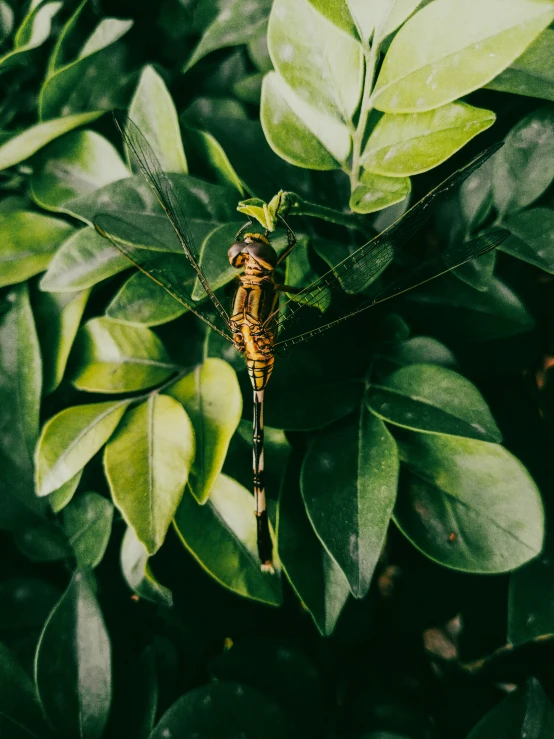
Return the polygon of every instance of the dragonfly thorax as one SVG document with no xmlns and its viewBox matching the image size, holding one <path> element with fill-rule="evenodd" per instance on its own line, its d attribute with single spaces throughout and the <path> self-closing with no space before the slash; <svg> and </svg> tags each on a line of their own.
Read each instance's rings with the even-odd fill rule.
<svg viewBox="0 0 554 739">
<path fill-rule="evenodd" d="M 266 236 L 256 233 L 246 233 L 243 241 L 236 242 L 228 249 L 228 256 L 230 264 L 237 269 L 243 268 L 247 271 L 271 273 L 275 269 L 277 262 L 277 254 Z"/>
</svg>

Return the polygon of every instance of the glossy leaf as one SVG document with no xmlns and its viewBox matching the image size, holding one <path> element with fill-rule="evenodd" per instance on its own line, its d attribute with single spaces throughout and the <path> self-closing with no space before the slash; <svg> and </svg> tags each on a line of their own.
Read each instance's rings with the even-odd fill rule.
<svg viewBox="0 0 554 739">
<path fill-rule="evenodd" d="M 375 567 L 381 553 L 395 499 L 398 473 L 398 456 L 395 442 L 383 423 L 362 406 L 357 413 L 319 433 L 308 450 L 302 469 L 301 480 L 302 495 L 312 526 L 325 547 L 338 564 L 348 579 L 353 596 L 363 598 L 368 592 Z M 337 513 L 329 516 L 331 510 Z"/>
<path fill-rule="evenodd" d="M 180 404 L 169 396 L 153 394 L 146 401 L 128 411 L 114 436 L 106 446 L 104 457 L 104 464 L 113 500 L 127 522 L 150 554 L 154 554 L 161 546 L 182 496 L 195 454 L 194 430 L 191 422 Z"/>
<path fill-rule="evenodd" d="M 256 688 L 233 682 L 215 682 L 192 690 L 177 700 L 164 714 L 150 736 L 150 739 L 164 739 L 169 736 L 178 739 L 188 739 L 194 737 L 216 739 L 226 739 L 232 735 L 246 739 L 257 739 L 260 735 L 260 727 L 263 727 L 263 739 L 282 739 L 286 736 L 293 739 L 297 736 L 286 720 L 278 704 L 270 697 Z"/>
<path fill-rule="evenodd" d="M 37 697 L 31 680 L 12 652 L 4 644 L 0 643 L 0 728 L 7 739 L 12 736 L 18 736 L 17 731 L 21 731 L 21 737 L 41 737 L 47 734 L 47 729 Z"/>
<path fill-rule="evenodd" d="M 463 4 L 453 0 L 435 0 L 412 16 L 394 37 L 381 68 L 372 97 L 373 107 L 386 112 L 405 113 L 431 110 L 454 100 L 486 84 L 512 63 L 554 18 L 554 4 L 540 0 L 512 0 L 508 5 L 502 0 L 489 0 L 485 5 L 479 0 L 467 0 Z"/>
<path fill-rule="evenodd" d="M 77 291 L 89 288 L 107 278 L 127 269 L 131 266 L 129 261 L 118 249 L 97 233 L 94 228 L 88 227 L 77 231 L 61 245 L 51 262 L 40 284 L 41 290 L 53 292 Z"/>
<path fill-rule="evenodd" d="M 64 409 L 48 421 L 43 428 L 36 450 L 36 489 L 39 496 L 49 494 L 72 479 L 101 448 L 110 437 L 121 419 L 130 401 L 121 400 L 69 407 Z"/>
<path fill-rule="evenodd" d="M 37 649 L 35 669 L 36 684 L 40 700 L 51 723 L 62 734 L 78 736 L 84 739 L 100 739 L 108 717 L 111 698 L 111 667 L 110 644 L 100 609 L 96 600 L 90 575 L 77 571 L 61 599 L 52 612 L 42 632 Z"/>
<path fill-rule="evenodd" d="M 79 485 L 82 475 L 82 470 L 81 470 L 69 480 L 51 493 L 49 495 L 48 499 L 51 508 L 54 513 L 60 512 L 72 499 Z"/>
<path fill-rule="evenodd" d="M 255 3 L 250 3 L 245 0 L 229 0 L 231 1 L 215 5 L 217 12 L 203 33 L 202 38 L 184 67 L 183 72 L 187 71 L 201 59 L 214 50 L 247 42 L 258 34 L 260 28 L 265 25 L 271 5 L 270 0 L 261 0 Z"/>
<path fill-rule="evenodd" d="M 503 225 L 510 231 L 511 235 L 501 246 L 502 251 L 537 267 L 549 273 L 554 275 L 554 210 L 543 208 L 534 208 L 516 214 L 503 221 Z"/>
<path fill-rule="evenodd" d="M 43 44 L 49 37 L 53 19 L 62 6 L 63 2 L 48 2 L 40 4 L 34 3 L 29 9 L 14 37 L 14 49 L 0 57 L 0 72 L 20 64 L 30 61 L 30 52 Z"/>
<path fill-rule="evenodd" d="M 548 187 L 554 178 L 554 106 L 547 105 L 531 113 L 519 122 L 510 132 L 503 147 L 494 157 L 493 180 L 493 189 L 495 204 L 502 215 L 520 210 L 535 201 Z"/>
<path fill-rule="evenodd" d="M 309 612 L 320 633 L 324 636 L 330 636 L 334 628 L 350 592 L 348 581 L 342 571 L 323 546 L 315 534 L 309 520 L 302 500 L 299 483 L 300 473 L 299 458 L 292 457 L 287 465 L 281 488 L 279 500 L 277 532 L 279 554 L 284 572 L 303 605 Z"/>
<path fill-rule="evenodd" d="M 188 482 L 192 492 L 199 503 L 204 503 L 208 498 L 212 488 L 223 467 L 230 441 L 239 423 L 242 412 L 242 397 L 235 371 L 223 360 L 209 357 L 205 362 L 170 388 L 168 394 L 182 404 L 193 425 L 196 442 L 196 455 Z"/>
<path fill-rule="evenodd" d="M 302 101 L 274 71 L 265 76 L 262 87 L 261 108 L 261 122 L 267 140 L 274 152 L 290 163 L 300 167 L 318 170 L 331 170 L 339 168 L 339 162 L 345 161 L 350 153 L 351 143 L 348 131 L 344 125 Z"/>
<path fill-rule="evenodd" d="M 65 221 L 29 211 L 13 211 L 8 213 L 0 213 L 0 229 L 3 235 L 0 247 L 0 287 L 21 282 L 45 270 L 59 245 L 71 235 L 73 228 Z"/>
<path fill-rule="evenodd" d="M 229 185 L 237 189 L 242 196 L 246 194 L 241 181 L 234 169 L 224 149 L 215 137 L 207 131 L 197 130 L 191 127 L 187 127 L 184 132 L 186 148 L 192 147 L 197 155 L 201 157 L 204 163 L 205 168 L 212 174 L 215 181 L 222 185 Z"/>
<path fill-rule="evenodd" d="M 475 386 L 462 375 L 440 366 L 428 364 L 411 364 L 398 370 L 385 379 L 380 385 L 372 384 L 367 391 L 367 403 L 372 412 L 387 422 L 415 430 L 459 436 L 493 442 L 501 442 L 501 435 L 485 401 Z"/>
<path fill-rule="evenodd" d="M 76 497 L 64 510 L 63 514 L 64 530 L 74 551 L 77 562 L 77 566 L 81 569 L 96 567 L 102 560 L 110 537 L 113 515 L 113 505 L 108 499 L 94 492 L 86 492 Z"/>
<path fill-rule="evenodd" d="M 53 140 L 74 129 L 92 122 L 103 115 L 104 111 L 93 111 L 53 119 L 31 126 L 21 133 L 17 134 L 0 144 L 0 170 L 6 169 L 27 159 Z"/>
<path fill-rule="evenodd" d="M 58 67 L 47 75 L 39 94 L 39 112 L 42 120 L 62 115 L 63 116 L 82 112 L 86 108 L 82 103 L 81 97 L 88 103 L 87 97 L 84 93 L 87 87 L 90 97 L 90 86 L 95 83 L 88 76 L 89 71 L 98 61 L 98 56 L 109 51 L 109 47 L 127 33 L 133 25 L 133 21 L 114 18 L 104 18 L 95 29 L 81 50 L 77 58 L 72 62 Z"/>
<path fill-rule="evenodd" d="M 359 43 L 315 10 L 308 0 L 274 0 L 268 30 L 268 47 L 273 64 L 279 75 L 302 101 L 322 113 L 337 121 L 347 121 L 351 119 L 359 103 L 363 82 L 363 51 Z"/>
<path fill-rule="evenodd" d="M 456 358 L 449 348 L 435 338 L 428 336 L 414 336 L 414 337 L 394 343 L 391 347 L 386 347 L 379 352 L 380 355 L 391 363 L 395 368 L 407 365 L 424 363 L 429 364 L 435 364 L 452 369 L 457 367 Z"/>
<path fill-rule="evenodd" d="M 509 67 L 487 84 L 487 88 L 504 92 L 528 96 L 554 101 L 554 30 L 546 28 L 521 56 L 516 59 Z"/>
<path fill-rule="evenodd" d="M 371 3 L 367 3 L 363 0 L 346 0 L 351 13 L 363 35 L 363 39 L 367 41 L 374 31 L 373 43 L 379 42 L 398 28 L 416 9 L 420 4 L 422 0 L 375 0 Z"/>
<path fill-rule="evenodd" d="M 447 104 L 428 112 L 405 114 L 394 114 L 386 113 L 379 121 L 369 138 L 364 151 L 362 162 L 366 170 L 383 176 L 400 177 L 418 174 L 433 168 L 445 161 L 474 137 L 491 126 L 496 118 L 495 114 L 491 111 L 456 102 Z"/>
<path fill-rule="evenodd" d="M 112 144 L 94 131 L 85 129 L 68 133 L 45 147 L 37 157 L 31 178 L 31 190 L 33 198 L 41 207 L 56 211 L 67 201 L 86 194 L 111 182 L 126 178 L 129 174 L 118 153 Z"/>
<path fill-rule="evenodd" d="M 140 597 L 157 604 L 168 606 L 173 605 L 173 598 L 171 590 L 158 582 L 154 576 L 148 563 L 149 557 L 146 548 L 138 538 L 132 528 L 128 527 L 123 539 L 120 558 L 123 575 L 130 588 Z"/>
<path fill-rule="evenodd" d="M 117 293 L 106 309 L 106 316 L 120 322 L 149 326 L 154 326 L 166 323 L 177 318 L 187 312 L 186 308 L 175 300 L 167 291 L 141 272 L 135 271 Z"/>
<path fill-rule="evenodd" d="M 544 514 L 539 491 L 524 466 L 503 447 L 476 440 L 446 435 L 411 433 L 401 446 L 401 458 L 405 465 L 404 487 L 399 494 L 394 516 L 397 524 L 414 545 L 430 558 L 454 569 L 470 572 L 491 573 L 505 572 L 520 566 L 537 556 L 542 548 L 544 532 Z"/>
<path fill-rule="evenodd" d="M 337 2 L 327 2 L 327 0 L 308 0 L 311 5 L 322 15 L 338 27 L 356 38 L 356 27 L 353 21 L 352 10 L 344 0 Z"/>
<path fill-rule="evenodd" d="M 361 213 L 371 213 L 381 210 L 404 200 L 411 191 L 411 183 L 409 178 L 399 177 L 387 177 L 367 171 L 363 171 L 360 182 L 351 194 L 349 205 L 354 212 Z"/>
<path fill-rule="evenodd" d="M 175 517 L 175 526 L 181 541 L 203 568 L 223 586 L 240 595 L 272 605 L 279 605 L 281 601 L 281 590 L 279 576 L 261 572 L 256 543 L 256 526 L 253 496 L 234 479 L 220 474 L 213 487 L 208 501 L 201 507 L 189 492 L 184 495 Z"/>
<path fill-rule="evenodd" d="M 77 292 L 69 293 L 59 293 L 39 292 L 36 299 L 37 313 L 37 322 L 42 343 L 42 349 L 44 369 L 44 386 L 43 391 L 45 395 L 54 391 L 60 383 L 63 377 L 68 359 L 89 295 L 89 289 Z"/>
<path fill-rule="evenodd" d="M 492 177 L 494 165 L 494 155 L 469 176 L 460 189 L 459 198 L 461 210 L 468 229 L 474 229 L 483 223 L 489 214 L 493 206 L 492 183 Z"/>
<path fill-rule="evenodd" d="M 178 368 L 171 360 L 159 338 L 149 328 L 120 323 L 103 317 L 91 320 L 80 329 L 76 343 L 76 365 L 72 380 L 78 389 L 90 392 L 118 393 L 135 391 L 150 387 L 162 382 L 173 374 Z"/>
<path fill-rule="evenodd" d="M 10 5 L 5 0 L 1 0 L 0 5 L 0 43 L 3 43 L 13 30 L 14 20 L 14 13 Z"/>
</svg>

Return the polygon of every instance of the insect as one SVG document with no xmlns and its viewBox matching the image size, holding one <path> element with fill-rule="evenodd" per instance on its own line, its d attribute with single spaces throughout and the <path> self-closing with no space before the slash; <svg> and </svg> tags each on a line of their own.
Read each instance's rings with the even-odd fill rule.
<svg viewBox="0 0 554 739">
<path fill-rule="evenodd" d="M 273 572 L 272 542 L 267 515 L 264 481 L 264 439 L 263 412 L 264 392 L 272 372 L 276 354 L 322 333 L 367 309 L 415 287 L 495 248 L 509 234 L 501 229 L 496 229 L 424 260 L 385 283 L 375 280 L 387 266 L 408 254 L 405 245 L 438 205 L 476 169 L 498 149 L 499 144 L 486 150 L 439 185 L 378 236 L 360 247 L 307 287 L 298 289 L 275 282 L 276 271 L 295 247 L 297 238 L 283 216 L 277 212 L 277 223 L 286 235 L 286 246 L 279 256 L 272 244 L 269 231 L 249 230 L 253 221 L 248 221 L 239 231 L 227 252 L 230 265 L 240 271 L 231 305 L 226 308 L 210 285 L 201 267 L 201 256 L 171 181 L 160 165 L 151 147 L 136 125 L 125 114 L 116 113 L 115 121 L 124 141 L 161 206 L 178 239 L 177 248 L 169 248 L 162 234 L 154 234 L 136 225 L 131 225 L 112 215 L 100 214 L 94 220 L 97 231 L 112 242 L 130 261 L 221 336 L 235 346 L 245 359 L 253 391 L 254 410 L 253 425 L 253 470 L 258 549 L 262 571 Z M 338 296 L 363 291 L 363 296 L 345 312 L 330 320 L 321 315 Z M 303 330 L 298 320 L 307 314 L 314 314 L 316 323 L 307 330 Z M 201 286 L 205 301 L 192 299 L 191 283 L 195 281 Z"/>
</svg>

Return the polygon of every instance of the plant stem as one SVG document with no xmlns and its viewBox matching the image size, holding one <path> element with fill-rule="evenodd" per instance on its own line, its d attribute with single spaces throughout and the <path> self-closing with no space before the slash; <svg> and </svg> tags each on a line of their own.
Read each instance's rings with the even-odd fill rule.
<svg viewBox="0 0 554 739">
<path fill-rule="evenodd" d="M 360 113 L 358 122 L 353 139 L 352 166 L 350 174 L 351 190 L 353 192 L 358 184 L 361 165 L 362 145 L 369 115 L 372 109 L 370 102 L 374 81 L 379 49 L 379 44 L 375 39 L 368 51 L 364 49 L 365 55 L 365 74 Z"/>
</svg>

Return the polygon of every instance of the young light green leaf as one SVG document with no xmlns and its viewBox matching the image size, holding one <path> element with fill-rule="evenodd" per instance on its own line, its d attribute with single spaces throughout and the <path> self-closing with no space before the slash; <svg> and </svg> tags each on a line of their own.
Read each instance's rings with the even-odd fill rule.
<svg viewBox="0 0 554 739">
<path fill-rule="evenodd" d="M 205 362 L 170 388 L 168 394 L 182 404 L 193 425 L 196 439 L 196 454 L 188 482 L 192 492 L 198 502 L 202 504 L 208 499 L 211 490 L 222 469 L 230 441 L 237 428 L 242 412 L 242 396 L 235 371 L 230 365 L 218 358 L 208 358 Z"/>
<path fill-rule="evenodd" d="M 107 498 L 94 492 L 87 492 L 78 495 L 64 510 L 63 515 L 64 530 L 74 551 L 78 568 L 83 569 L 96 567 L 102 560 L 110 537 L 113 515 L 113 505 Z"/>
<path fill-rule="evenodd" d="M 547 28 L 541 34 L 526 50 L 523 54 L 498 76 L 486 85 L 487 88 L 504 92 L 549 100 L 554 100 L 554 30 Z"/>
<path fill-rule="evenodd" d="M 317 538 L 310 523 L 302 500 L 299 483 L 300 475 L 300 460 L 293 456 L 288 462 L 279 497 L 277 532 L 279 554 L 283 569 L 296 593 L 309 612 L 320 633 L 324 636 L 331 636 L 350 591 L 348 581 L 342 571 Z"/>
<path fill-rule="evenodd" d="M 111 436 L 122 417 L 130 401 L 122 400 L 68 407 L 53 417 L 44 426 L 36 450 L 36 489 L 39 496 L 47 495 L 71 480 L 101 448 Z"/>
<path fill-rule="evenodd" d="M 373 384 L 368 388 L 367 403 L 372 412 L 385 421 L 403 427 L 427 432 L 447 434 L 493 442 L 501 441 L 501 434 L 484 399 L 475 386 L 467 379 L 452 370 L 432 364 L 409 364 L 390 375 L 379 385 Z"/>
<path fill-rule="evenodd" d="M 447 104 L 433 111 L 407 114 L 394 114 L 386 113 L 380 120 L 368 139 L 362 158 L 362 164 L 366 170 L 385 176 L 396 177 L 415 175 L 433 168 L 445 161 L 474 137 L 491 126 L 496 118 L 495 114 L 491 111 L 456 102 Z"/>
<path fill-rule="evenodd" d="M 40 206 L 49 210 L 58 211 L 64 203 L 77 197 L 83 196 L 109 183 L 128 177 L 129 173 L 114 146 L 106 139 L 94 131 L 86 129 L 69 133 L 47 146 L 37 157 L 31 178 L 31 193 L 33 198 Z"/>
<path fill-rule="evenodd" d="M 0 43 L 3 43 L 13 30 L 14 20 L 14 13 L 10 5 L 4 0 L 0 0 Z"/>
<path fill-rule="evenodd" d="M 485 5 L 479 0 L 467 0 L 463 3 L 453 0 L 435 0 L 416 13 L 400 30 L 393 39 L 380 71 L 372 98 L 374 107 L 385 112 L 404 113 L 428 111 L 450 102 L 486 84 L 512 63 L 526 48 L 554 19 L 554 4 L 546 0 L 512 0 L 508 5 L 502 0 L 488 0 Z"/>
<path fill-rule="evenodd" d="M 169 92 L 163 80 L 156 72 L 152 66 L 147 65 L 142 71 L 139 82 L 128 111 L 129 118 L 137 125 L 153 149 L 164 171 L 171 172 L 187 173 L 188 169 L 180 133 L 176 109 Z M 127 151 L 128 158 L 131 152 Z"/>
<path fill-rule="evenodd" d="M 59 116 L 65 116 L 83 111 L 83 102 L 88 101 L 83 92 L 87 87 L 90 97 L 90 86 L 94 83 L 89 77 L 89 72 L 98 63 L 100 55 L 109 53 L 110 47 L 129 31 L 133 24 L 133 20 L 125 20 L 114 18 L 103 18 L 86 42 L 77 58 L 73 62 L 57 67 L 54 71 L 51 67 L 39 93 L 39 113 L 42 120 Z"/>
<path fill-rule="evenodd" d="M 333 2 L 328 2 L 328 0 L 308 0 L 309 3 L 322 15 L 341 29 L 355 38 L 357 37 L 356 26 L 353 21 L 353 17 L 352 11 L 349 7 L 350 3 L 348 0 L 340 0 Z"/>
<path fill-rule="evenodd" d="M 354 212 L 366 214 L 381 210 L 404 200 L 409 194 L 411 190 L 411 183 L 409 178 L 399 177 L 387 177 L 364 170 L 360 178 L 360 184 L 356 186 L 350 197 L 349 205 Z"/>
<path fill-rule="evenodd" d="M 30 62 L 30 52 L 43 44 L 49 38 L 53 18 L 62 7 L 63 2 L 49 2 L 45 3 L 32 5 L 17 31 L 14 38 L 14 49 L 0 57 L 0 71 L 3 72 L 19 64 Z"/>
<path fill-rule="evenodd" d="M 49 494 L 48 499 L 51 508 L 54 513 L 60 512 L 72 499 L 77 489 L 81 479 L 83 470 L 81 470 L 69 480 L 51 493 Z"/>
<path fill-rule="evenodd" d="M 529 205 L 542 195 L 554 178 L 554 106 L 547 105 L 533 111 L 519 122 L 510 132 L 503 147 L 494 157 L 493 172 L 493 189 L 495 205 L 501 214 L 513 213 Z"/>
<path fill-rule="evenodd" d="M 41 290 L 52 292 L 76 291 L 89 288 L 105 279 L 131 267 L 131 263 L 116 247 L 111 244 L 91 227 L 76 230 L 61 246 L 56 253 L 40 283 Z"/>
<path fill-rule="evenodd" d="M 83 739 L 100 739 L 107 721 L 111 698 L 111 660 L 109 639 L 99 607 L 95 597 L 92 576 L 77 570 L 64 594 L 46 622 L 37 647 L 35 670 L 36 687 L 42 704 L 50 722 L 61 735 L 77 736 Z"/>
<path fill-rule="evenodd" d="M 0 144 L 0 170 L 6 169 L 25 160 L 38 151 L 49 142 L 78 127 L 90 123 L 103 115 L 105 111 L 100 110 L 91 112 L 77 114 L 54 119 L 31 126 L 21 133 L 17 134 Z"/>
<path fill-rule="evenodd" d="M 292 164 L 301 167 L 318 170 L 330 170 L 339 168 L 339 162 L 345 161 L 350 153 L 351 141 L 348 130 L 344 124 L 315 109 L 299 98 L 276 72 L 270 72 L 265 76 L 262 87 L 261 108 L 261 122 L 267 141 L 276 154 Z"/>
<path fill-rule="evenodd" d="M 3 235 L 0 246 L 0 287 L 21 282 L 45 270 L 56 250 L 63 241 L 69 237 L 74 230 L 66 221 L 30 211 L 18 210 L 0 214 L 0 230 Z"/>
<path fill-rule="evenodd" d="M 104 454 L 104 466 L 114 502 L 149 554 L 154 554 L 162 545 L 183 493 L 195 454 L 195 443 L 193 426 L 182 406 L 170 396 L 152 394 L 147 400 L 131 410 L 126 414 L 117 432 L 107 445 Z"/>
<path fill-rule="evenodd" d="M 42 344 L 42 349 L 44 370 L 43 393 L 47 395 L 55 390 L 61 382 L 66 366 L 70 351 L 80 323 L 90 293 L 89 289 L 77 292 L 69 293 L 58 293 L 38 292 L 36 299 L 37 323 Z"/>
<path fill-rule="evenodd" d="M 554 275 L 554 210 L 546 208 L 534 208 L 520 212 L 502 221 L 503 226 L 509 230 L 512 235 L 501 246 L 502 251 L 537 267 L 549 273 Z"/>
<path fill-rule="evenodd" d="M 260 0 L 255 3 L 250 3 L 246 0 L 227 0 L 227 2 L 216 5 L 217 13 L 208 26 L 203 31 L 201 39 L 182 71 L 186 72 L 207 54 L 214 50 L 245 43 L 257 35 L 261 27 L 266 24 L 271 4 L 270 0 Z"/>
<path fill-rule="evenodd" d="M 430 558 L 450 568 L 475 573 L 497 573 L 512 570 L 537 556 L 542 548 L 544 532 L 544 514 L 539 491 L 524 466 L 504 448 L 495 444 L 454 436 L 410 432 L 401 446 L 401 457 L 405 465 L 406 485 L 399 495 L 394 514 L 394 521 L 414 545 Z"/>
<path fill-rule="evenodd" d="M 356 39 L 344 32 L 322 15 L 306 0 L 274 0 L 268 30 L 268 47 L 273 64 L 278 74 L 304 103 L 338 122 L 350 121 L 356 110 L 361 96 L 363 81 L 363 49 Z M 301 110 L 298 115 L 303 118 Z"/>
<path fill-rule="evenodd" d="M 117 321 L 144 326 L 154 326 L 166 323 L 175 319 L 184 314 L 188 309 L 176 300 L 163 288 L 143 273 L 137 270 L 123 285 L 106 308 L 106 316 Z"/>
<path fill-rule="evenodd" d="M 179 368 L 173 364 L 160 339 L 149 328 L 121 323 L 105 317 L 100 317 L 91 320 L 80 329 L 76 342 L 76 362 L 72 382 L 78 389 L 90 392 L 118 393 L 135 391 L 151 387 L 165 380 Z"/>
<path fill-rule="evenodd" d="M 0 643 L 0 729 L 4 729 L 6 739 L 12 736 L 24 739 L 35 739 L 47 736 L 48 732 L 36 694 L 31 680 L 15 656 L 4 644 Z"/>
<path fill-rule="evenodd" d="M 320 432 L 315 438 L 304 460 L 301 477 L 301 491 L 308 515 L 316 533 L 327 550 L 336 561 L 348 579 L 353 595 L 358 598 L 366 596 L 384 542 L 396 495 L 398 472 L 398 456 L 395 442 L 382 421 L 372 414 L 362 405 L 358 413 Z M 340 511 L 340 515 L 329 515 L 330 510 Z"/>
<path fill-rule="evenodd" d="M 122 571 L 125 579 L 130 588 L 141 598 L 161 605 L 170 606 L 174 603 L 171 590 L 158 582 L 155 578 L 148 564 L 149 556 L 145 547 L 137 537 L 133 529 L 129 526 L 123 538 L 120 557 Z"/>
<path fill-rule="evenodd" d="M 370 4 L 364 0 L 345 0 L 359 30 L 362 41 L 367 43 L 373 34 L 372 44 L 377 44 L 396 29 L 415 11 L 421 0 L 373 0 Z"/>
<path fill-rule="evenodd" d="M 184 495 L 175 517 L 175 526 L 181 541 L 203 568 L 220 584 L 239 595 L 271 605 L 281 605 L 281 587 L 279 576 L 261 572 L 256 542 L 256 522 L 253 513 L 253 496 L 243 487 L 227 475 L 220 475 L 213 486 L 209 500 L 201 507 L 189 492 Z"/>
</svg>

